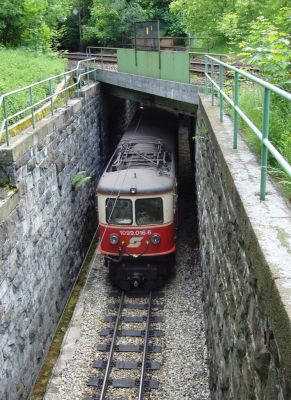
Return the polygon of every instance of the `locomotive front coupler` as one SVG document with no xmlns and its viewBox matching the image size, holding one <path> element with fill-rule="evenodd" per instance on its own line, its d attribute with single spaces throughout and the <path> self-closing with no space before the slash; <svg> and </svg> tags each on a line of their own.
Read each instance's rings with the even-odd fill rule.
<svg viewBox="0 0 291 400">
<path fill-rule="evenodd" d="M 127 279 L 134 288 L 138 288 L 144 281 L 144 276 L 142 274 L 138 273 L 131 273 L 133 274 L 129 274 Z"/>
</svg>

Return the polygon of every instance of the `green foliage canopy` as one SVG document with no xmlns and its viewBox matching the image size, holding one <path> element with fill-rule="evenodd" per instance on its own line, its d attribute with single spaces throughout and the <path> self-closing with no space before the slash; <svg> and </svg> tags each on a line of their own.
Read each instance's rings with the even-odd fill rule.
<svg viewBox="0 0 291 400">
<path fill-rule="evenodd" d="M 113 1 L 107 0 L 94 0 L 91 9 L 91 16 L 87 24 L 84 28 L 84 38 L 88 40 L 94 39 L 106 45 L 109 44 L 116 44 L 122 40 L 128 40 L 133 33 L 133 23 L 147 18 L 147 12 L 136 2 L 128 2 L 125 0 L 117 0 Z"/>
<path fill-rule="evenodd" d="M 0 42 L 5 46 L 27 46 L 33 48 L 48 48 L 52 46 L 54 37 L 58 35 L 58 29 L 61 23 L 65 20 L 70 8 L 71 0 L 2 0 L 0 10 Z"/>
<path fill-rule="evenodd" d="M 260 16 L 252 23 L 249 34 L 246 40 L 241 42 L 240 46 L 243 52 L 241 54 L 246 58 L 249 63 L 259 66 L 261 73 L 267 76 L 268 79 L 274 83 L 282 85 L 290 88 L 290 81 L 288 80 L 290 69 L 291 52 L 289 35 L 285 32 L 281 31 L 273 24 L 264 17 Z M 281 18 L 280 13 L 276 18 Z"/>
<path fill-rule="evenodd" d="M 272 21 L 281 9 L 285 7 L 285 11 L 288 10 L 288 0 L 172 0 L 170 6 L 171 10 L 177 14 L 183 21 L 185 25 L 187 33 L 198 35 L 209 35 L 215 38 L 222 38 L 228 41 L 237 43 L 245 37 L 249 30 L 252 22 L 259 16 L 263 16 Z M 285 23 L 290 25 L 290 19 L 289 24 L 285 18 Z"/>
</svg>

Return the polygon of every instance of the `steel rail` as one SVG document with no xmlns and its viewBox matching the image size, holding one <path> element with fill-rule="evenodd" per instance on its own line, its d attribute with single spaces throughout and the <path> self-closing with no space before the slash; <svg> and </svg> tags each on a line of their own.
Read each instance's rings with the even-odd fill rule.
<svg viewBox="0 0 291 400">
<path fill-rule="evenodd" d="M 140 382 L 139 387 L 138 400 L 143 400 L 144 394 L 144 386 L 145 376 L 147 357 L 148 348 L 149 330 L 151 313 L 152 301 L 152 291 L 150 291 L 148 299 L 148 305 L 147 316 L 145 332 L 144 344 L 143 353 Z"/>
<path fill-rule="evenodd" d="M 99 400 L 104 400 L 105 398 L 108 382 L 108 380 L 110 372 L 112 365 L 112 360 L 114 352 L 117 337 L 118 333 L 118 328 L 121 320 L 121 316 L 123 308 L 124 302 L 125 293 L 126 292 L 122 291 L 117 315 L 114 328 L 112 339 L 111 343 L 107 362 L 103 380 L 101 391 L 100 395 Z"/>
</svg>

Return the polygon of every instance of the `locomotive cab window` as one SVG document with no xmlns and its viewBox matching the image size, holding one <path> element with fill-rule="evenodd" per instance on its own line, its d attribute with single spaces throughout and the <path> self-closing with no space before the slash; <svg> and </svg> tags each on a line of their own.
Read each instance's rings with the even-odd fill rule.
<svg viewBox="0 0 291 400">
<path fill-rule="evenodd" d="M 127 225 L 132 224 L 132 204 L 131 200 L 127 199 L 106 198 L 106 219 L 107 223 L 112 224 L 122 224 Z"/>
<path fill-rule="evenodd" d="M 140 199 L 136 200 L 135 205 L 135 209 L 136 223 L 139 225 L 154 224 L 163 223 L 163 203 L 161 198 L 146 198 L 144 199 Z"/>
</svg>

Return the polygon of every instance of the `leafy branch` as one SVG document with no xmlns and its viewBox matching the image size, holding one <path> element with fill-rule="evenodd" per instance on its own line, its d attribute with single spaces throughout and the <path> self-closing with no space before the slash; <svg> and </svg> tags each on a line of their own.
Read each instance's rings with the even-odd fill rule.
<svg viewBox="0 0 291 400">
<path fill-rule="evenodd" d="M 86 185 L 91 179 L 91 177 L 85 175 L 85 171 L 79 171 L 73 178 L 71 183 L 73 189 L 78 189 Z"/>
</svg>

